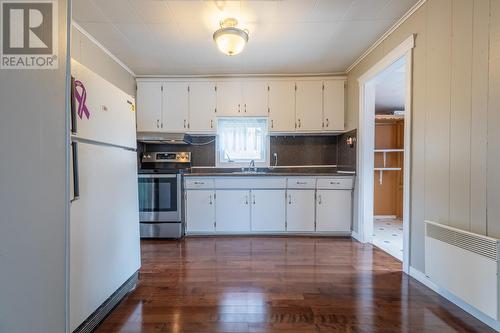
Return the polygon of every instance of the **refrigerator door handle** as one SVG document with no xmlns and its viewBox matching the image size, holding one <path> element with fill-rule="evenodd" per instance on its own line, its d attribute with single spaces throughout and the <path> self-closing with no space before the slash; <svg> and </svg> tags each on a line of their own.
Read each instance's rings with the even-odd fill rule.
<svg viewBox="0 0 500 333">
<path fill-rule="evenodd" d="M 79 177 L 79 172 L 78 163 L 79 165 L 78 156 L 78 149 L 77 142 L 74 141 L 71 143 L 72 151 L 73 174 L 73 197 L 70 201 L 70 202 L 74 202 L 80 198 Z"/>
<path fill-rule="evenodd" d="M 75 79 L 72 75 L 71 80 L 71 90 L 70 109 L 71 129 L 72 134 L 77 134 L 77 119 L 76 114 L 75 85 Z"/>
</svg>

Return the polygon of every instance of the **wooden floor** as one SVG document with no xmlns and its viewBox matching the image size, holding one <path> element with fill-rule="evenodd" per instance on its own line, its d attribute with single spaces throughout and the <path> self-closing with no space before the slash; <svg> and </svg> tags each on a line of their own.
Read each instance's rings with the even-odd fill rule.
<svg viewBox="0 0 500 333">
<path fill-rule="evenodd" d="M 125 298 L 122 302 L 100 326 L 96 332 L 294 332 L 298 333 L 325 332 L 493 332 L 477 320 L 401 272 L 401 264 L 390 256 L 370 245 L 364 245 L 350 239 L 332 238 L 268 237 L 216 237 L 212 238 L 187 238 L 181 241 L 142 241 L 142 268 L 137 289 Z"/>
</svg>

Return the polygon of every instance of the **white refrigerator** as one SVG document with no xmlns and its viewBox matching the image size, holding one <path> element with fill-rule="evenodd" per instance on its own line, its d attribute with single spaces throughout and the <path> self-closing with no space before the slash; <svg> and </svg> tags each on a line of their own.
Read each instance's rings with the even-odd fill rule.
<svg viewBox="0 0 500 333">
<path fill-rule="evenodd" d="M 135 99 L 73 59 L 72 64 L 72 75 L 75 81 L 72 114 L 72 144 L 71 169 L 72 175 L 70 217 L 70 274 L 69 281 L 70 325 L 71 331 L 87 325 L 88 320 L 122 286 L 133 279 L 140 267 L 140 249 L 136 146 Z"/>
</svg>

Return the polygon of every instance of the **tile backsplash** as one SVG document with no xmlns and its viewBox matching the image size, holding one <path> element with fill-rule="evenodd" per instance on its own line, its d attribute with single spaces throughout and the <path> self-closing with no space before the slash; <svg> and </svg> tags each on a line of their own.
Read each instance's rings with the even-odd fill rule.
<svg viewBox="0 0 500 333">
<path fill-rule="evenodd" d="M 304 135 L 270 136 L 270 164 L 274 165 L 273 153 L 278 153 L 278 166 L 340 165 L 345 170 L 355 170 L 355 148 L 348 147 L 345 141 L 348 136 L 355 136 L 355 131 L 340 135 Z M 192 153 L 192 165 L 198 167 L 215 167 L 215 155 L 216 147 L 215 136 L 190 136 L 193 144 L 187 145 L 155 144 L 150 144 L 138 143 L 138 149 L 139 157 L 142 152 L 159 151 L 188 151 Z"/>
</svg>

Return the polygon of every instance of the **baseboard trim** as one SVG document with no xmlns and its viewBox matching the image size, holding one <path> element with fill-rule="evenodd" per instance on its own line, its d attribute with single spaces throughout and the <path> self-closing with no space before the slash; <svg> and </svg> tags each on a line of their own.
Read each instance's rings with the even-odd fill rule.
<svg viewBox="0 0 500 333">
<path fill-rule="evenodd" d="M 363 243 L 363 242 L 360 236 L 357 232 L 353 231 L 351 233 L 351 237 L 358 241 L 359 242 Z"/>
<path fill-rule="evenodd" d="M 437 285 L 428 277 L 420 271 L 412 267 L 410 267 L 409 275 L 427 287 L 459 307 L 463 310 L 490 327 L 500 333 L 500 322 L 495 320 L 488 316 L 483 313 L 474 307 L 465 302 L 453 294 Z"/>
<path fill-rule="evenodd" d="M 78 327 L 72 333 L 90 333 L 94 331 L 97 327 L 118 304 L 122 300 L 125 295 L 135 289 L 138 280 L 138 276 L 139 272 L 137 271 L 116 291 L 93 313 Z"/>
</svg>

